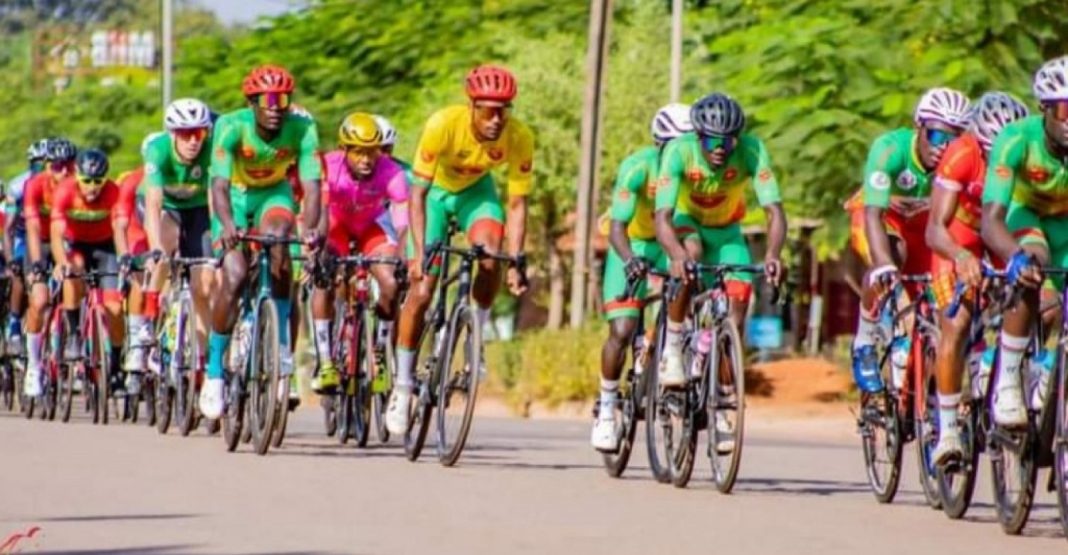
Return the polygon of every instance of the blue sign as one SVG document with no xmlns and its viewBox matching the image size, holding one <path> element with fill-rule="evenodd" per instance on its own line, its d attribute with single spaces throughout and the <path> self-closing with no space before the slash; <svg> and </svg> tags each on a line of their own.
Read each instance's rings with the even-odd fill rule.
<svg viewBox="0 0 1068 555">
<path fill-rule="evenodd" d="M 749 319 L 746 337 L 746 341 L 749 346 L 759 349 L 780 349 L 783 345 L 783 322 L 781 316 L 754 316 Z"/>
</svg>

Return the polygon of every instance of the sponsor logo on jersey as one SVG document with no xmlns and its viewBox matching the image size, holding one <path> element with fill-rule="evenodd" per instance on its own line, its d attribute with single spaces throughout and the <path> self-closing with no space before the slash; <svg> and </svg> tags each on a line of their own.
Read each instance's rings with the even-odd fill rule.
<svg viewBox="0 0 1068 555">
<path fill-rule="evenodd" d="M 504 158 L 504 153 L 502 149 L 496 148 L 490 148 L 487 153 L 490 159 L 494 161 L 499 161 Z"/>
<path fill-rule="evenodd" d="M 906 169 L 898 175 L 896 182 L 901 189 L 910 190 L 916 187 L 918 183 L 918 180 L 915 174 L 910 170 Z"/>
<path fill-rule="evenodd" d="M 242 158 L 250 160 L 255 158 L 255 150 L 251 147 L 247 145 L 240 147 L 240 155 Z"/>
<path fill-rule="evenodd" d="M 704 180 L 705 176 L 704 172 L 697 168 L 687 169 L 685 173 L 685 178 L 692 183 L 696 184 Z"/>
<path fill-rule="evenodd" d="M 730 182 L 734 180 L 738 175 L 738 170 L 733 167 L 728 167 L 724 174 L 724 181 Z"/>
<path fill-rule="evenodd" d="M 618 196 L 619 200 L 625 202 L 629 200 L 631 195 L 630 191 L 626 189 L 620 189 L 617 196 Z"/>
<path fill-rule="evenodd" d="M 1039 166 L 1026 167 L 1025 173 L 1027 180 L 1033 183 L 1044 183 L 1049 180 L 1051 174 L 1046 168 Z"/>
<path fill-rule="evenodd" d="M 996 176 L 1002 179 L 1007 179 L 1011 177 L 1012 173 L 1010 169 L 1006 165 L 1002 164 L 996 167 L 995 172 Z"/>
<path fill-rule="evenodd" d="M 772 177 L 772 173 L 770 169 L 764 168 L 759 172 L 758 176 L 758 180 L 762 182 L 769 181 Z"/>
<path fill-rule="evenodd" d="M 530 173 L 532 169 L 532 160 L 528 160 L 521 163 L 520 167 L 520 171 L 523 173 Z"/>
<path fill-rule="evenodd" d="M 199 179 L 202 177 L 203 173 L 201 166 L 197 165 L 193 166 L 190 172 L 190 177 L 193 179 Z"/>
<path fill-rule="evenodd" d="M 889 175 L 885 172 L 881 171 L 874 171 L 869 178 L 869 186 L 874 189 L 879 190 L 885 190 L 889 189 L 891 182 Z"/>
<path fill-rule="evenodd" d="M 433 162 L 436 157 L 434 153 L 426 151 L 421 151 L 420 156 L 421 160 L 427 163 Z"/>
<path fill-rule="evenodd" d="M 159 172 L 159 168 L 156 164 L 152 163 L 145 163 L 144 169 L 146 174 L 155 174 Z"/>
<path fill-rule="evenodd" d="M 290 157 L 292 153 L 290 149 L 282 147 L 276 150 L 275 157 L 274 155 L 275 160 L 284 160 Z"/>
</svg>

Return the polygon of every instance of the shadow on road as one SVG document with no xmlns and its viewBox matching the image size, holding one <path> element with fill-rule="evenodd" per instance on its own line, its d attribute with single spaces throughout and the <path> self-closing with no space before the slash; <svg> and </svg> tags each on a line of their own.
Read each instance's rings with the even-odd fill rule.
<svg viewBox="0 0 1068 555">
<path fill-rule="evenodd" d="M 39 550 L 34 550 L 31 552 L 40 555 L 60 554 L 69 555 L 125 554 L 156 554 L 160 555 L 182 553 L 187 553 L 192 549 L 199 546 L 186 544 L 187 545 L 171 545 L 149 546 L 126 548 L 91 549 L 81 550 L 65 550 L 59 551 Z"/>
<path fill-rule="evenodd" d="M 79 515 L 52 517 L 37 519 L 29 519 L 44 522 L 87 522 L 110 521 L 128 521 L 151 520 L 162 520 L 179 519 L 198 518 L 202 516 L 197 514 L 130 514 L 128 515 Z"/>
<path fill-rule="evenodd" d="M 762 478 L 744 478 L 739 480 L 737 491 L 741 491 L 757 493 L 767 493 L 826 496 L 832 495 L 866 493 L 870 491 L 867 482 L 851 481 L 792 479 Z"/>
</svg>

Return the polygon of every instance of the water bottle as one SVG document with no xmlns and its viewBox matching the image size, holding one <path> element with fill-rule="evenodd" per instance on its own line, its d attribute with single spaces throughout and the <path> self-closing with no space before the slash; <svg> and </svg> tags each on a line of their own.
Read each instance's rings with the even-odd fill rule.
<svg viewBox="0 0 1068 555">
<path fill-rule="evenodd" d="M 994 363 L 995 355 L 995 347 L 991 345 L 985 347 L 977 367 L 971 381 L 972 385 L 973 396 L 978 399 L 984 397 L 988 387 L 988 383 Z M 969 369 L 973 368 L 969 365 Z"/>
<path fill-rule="evenodd" d="M 695 355 L 693 359 L 690 373 L 692 377 L 700 377 L 705 359 L 711 348 L 712 340 L 712 334 L 710 330 L 702 329 L 696 334 L 695 343 Z"/>
<path fill-rule="evenodd" d="M 1054 351 L 1042 348 L 1028 362 L 1030 393 L 1031 391 L 1031 407 L 1037 410 L 1042 410 L 1051 380 L 1051 376 L 1055 362 L 1054 359 Z"/>
<path fill-rule="evenodd" d="M 900 390 L 904 383 L 908 365 L 911 346 L 911 338 L 907 336 L 896 338 L 891 344 L 890 350 L 892 386 L 896 389 Z"/>
</svg>

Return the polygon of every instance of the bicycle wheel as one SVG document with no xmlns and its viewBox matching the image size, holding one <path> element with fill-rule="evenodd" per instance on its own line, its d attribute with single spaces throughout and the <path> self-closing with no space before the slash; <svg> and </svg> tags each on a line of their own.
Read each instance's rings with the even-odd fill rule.
<svg viewBox="0 0 1068 555">
<path fill-rule="evenodd" d="M 225 381 L 224 392 L 225 398 L 224 411 L 222 417 L 222 435 L 227 451 L 233 452 L 241 441 L 245 425 L 246 403 L 245 391 L 241 374 L 241 369 L 230 369 L 225 372 Z"/>
<path fill-rule="evenodd" d="M 280 324 L 276 308 L 272 299 L 264 298 L 259 301 L 250 352 L 251 362 L 251 370 L 249 384 L 249 401 L 251 434 L 255 452 L 261 455 L 266 454 L 269 448 L 277 418 L 279 387 L 280 380 L 279 371 L 280 342 L 278 332 Z"/>
<path fill-rule="evenodd" d="M 1002 529 L 1007 535 L 1018 535 L 1026 525 L 1032 507 L 1037 469 L 1033 457 L 1029 434 L 1025 432 L 1012 432 L 995 429 L 992 435 L 990 454 L 993 490 L 996 510 Z"/>
<path fill-rule="evenodd" d="M 41 416 L 42 420 L 54 421 L 56 415 L 58 396 L 57 377 L 46 364 L 43 374 L 46 378 L 45 384 L 43 388 L 43 399 Z"/>
<path fill-rule="evenodd" d="M 913 399 L 914 411 L 919 413 L 913 417 L 918 476 L 928 506 L 936 511 L 942 509 L 942 500 L 939 493 L 937 467 L 932 456 L 938 442 L 938 432 L 939 428 L 936 378 L 932 370 L 936 359 L 935 346 L 938 342 L 925 333 L 920 336 L 920 360 L 913 363 L 921 365 L 913 375 L 919 377 L 922 391 L 917 391 L 924 399 Z"/>
<path fill-rule="evenodd" d="M 109 344 L 108 329 L 101 313 L 95 311 L 92 317 L 95 329 L 90 337 L 92 341 L 91 356 L 92 364 L 96 365 L 95 371 L 96 385 L 96 401 L 100 417 L 99 424 L 108 425 L 110 412 L 109 408 L 111 395 L 109 374 L 111 367 L 109 349 L 105 348 Z"/>
<path fill-rule="evenodd" d="M 388 406 L 388 401 L 392 391 L 392 386 L 396 373 L 396 363 L 394 342 L 391 338 L 386 344 L 384 351 L 374 350 L 377 362 L 375 377 L 372 382 L 372 420 L 378 441 L 382 444 L 389 443 L 390 434 L 385 422 L 385 417 Z"/>
<path fill-rule="evenodd" d="M 896 397 L 886 391 L 878 393 L 863 395 L 861 405 L 861 415 L 859 423 L 866 471 L 870 487 L 879 503 L 891 503 L 896 495 L 900 481 L 901 459 L 903 445 Z"/>
<path fill-rule="evenodd" d="M 619 448 L 613 453 L 602 453 L 603 464 L 608 475 L 614 478 L 620 477 L 626 470 L 632 452 L 638 424 L 638 410 L 644 400 L 640 394 L 643 388 L 638 385 L 640 380 L 647 380 L 648 372 L 637 373 L 636 368 L 632 367 L 621 382 L 621 387 L 619 393 L 619 401 L 616 405 L 614 418 L 620 434 Z"/>
<path fill-rule="evenodd" d="M 460 457 L 470 431 L 476 401 L 482 363 L 481 329 L 475 322 L 470 306 L 465 305 L 455 309 L 449 328 L 450 332 L 446 347 L 447 351 L 441 365 L 441 379 L 438 384 L 437 447 L 440 463 L 445 466 L 453 466 Z"/>
<path fill-rule="evenodd" d="M 959 418 L 959 424 L 962 443 L 962 456 L 960 462 L 938 468 L 938 484 L 943 512 L 951 519 L 961 519 L 969 508 L 974 492 L 978 467 L 979 449 L 976 433 L 978 424 L 976 411 L 977 403 L 973 401 L 965 405 L 967 412 Z"/>
<path fill-rule="evenodd" d="M 1058 504 L 1059 519 L 1062 530 L 1068 538 L 1068 442 L 1068 410 L 1065 406 L 1066 398 L 1065 372 L 1066 354 L 1062 347 L 1058 352 L 1058 359 L 1055 373 L 1057 388 L 1053 399 L 1056 403 L 1056 422 L 1054 442 L 1053 475 Z"/>
<path fill-rule="evenodd" d="M 159 434 L 166 434 L 171 423 L 172 415 L 175 406 L 174 399 L 174 389 L 165 375 L 160 375 L 155 382 L 155 387 L 156 391 L 155 396 L 156 408 L 155 413 L 157 418 L 156 423 L 156 428 Z"/>
<path fill-rule="evenodd" d="M 0 401 L 6 411 L 11 412 L 14 407 L 16 394 L 14 385 L 15 385 L 13 366 L 8 358 L 4 358 L 0 363 Z"/>
<path fill-rule="evenodd" d="M 742 340 L 734 321 L 728 319 L 720 324 L 711 358 L 712 368 L 707 375 L 715 378 L 713 386 L 709 387 L 708 418 L 708 453 L 711 465 L 713 482 L 721 493 L 730 494 L 737 478 L 743 449 L 745 406 L 745 383 Z"/>
<path fill-rule="evenodd" d="M 424 446 L 429 429 L 437 392 L 437 384 L 440 379 L 441 369 L 437 352 L 438 344 L 437 338 L 444 330 L 433 329 L 429 322 L 424 328 L 419 341 L 414 372 L 413 398 L 409 406 L 409 425 L 404 437 L 405 455 L 411 462 L 418 459 Z"/>
<path fill-rule="evenodd" d="M 61 421 L 65 423 L 69 422 L 71 416 L 73 401 L 73 392 L 74 372 L 72 368 L 68 366 L 62 366 L 55 371 L 58 377 L 57 408 L 58 415 Z"/>
<path fill-rule="evenodd" d="M 143 379 L 140 397 L 144 403 L 145 411 L 145 419 L 147 427 L 154 427 L 157 421 L 156 410 L 156 383 L 159 377 L 150 371 L 143 373 Z"/>
<path fill-rule="evenodd" d="M 644 407 L 647 455 L 651 473 L 658 482 L 665 483 L 671 481 L 670 454 L 675 439 L 671 434 L 668 410 L 661 401 L 661 387 L 659 383 L 659 371 L 663 363 L 663 352 L 665 345 L 664 330 L 664 321 L 658 323 L 657 338 L 653 356 L 647 372 Z"/>
<path fill-rule="evenodd" d="M 672 484 L 677 488 L 683 488 L 687 486 L 693 473 L 699 428 L 708 424 L 707 417 L 703 413 L 707 406 L 701 399 L 708 399 L 709 373 L 709 362 L 706 356 L 701 380 L 689 380 L 684 389 L 665 391 L 662 404 L 668 411 L 672 437 L 676 440 L 670 446 L 674 449 L 667 454 L 670 464 Z M 684 368 L 690 369 L 694 363 L 691 352 L 687 347 L 684 351 Z"/>
<path fill-rule="evenodd" d="M 358 314 L 359 326 L 354 330 L 359 337 L 359 341 L 355 346 L 356 362 L 359 366 L 356 376 L 356 383 L 353 407 L 353 426 L 354 438 L 358 447 L 366 447 L 369 437 L 372 424 L 372 400 L 371 381 L 375 371 L 374 333 L 367 310 L 361 310 Z"/>
<path fill-rule="evenodd" d="M 177 398 L 176 414 L 179 431 L 182 436 L 187 436 L 196 428 L 198 419 L 196 403 L 197 397 L 197 379 L 196 366 L 199 360 L 196 337 L 195 322 L 190 299 L 184 298 L 179 301 L 176 326 L 174 331 L 176 336 L 173 341 L 174 351 L 171 355 L 171 364 L 175 366 L 176 372 L 180 377 L 179 384 L 180 389 Z"/>
</svg>

